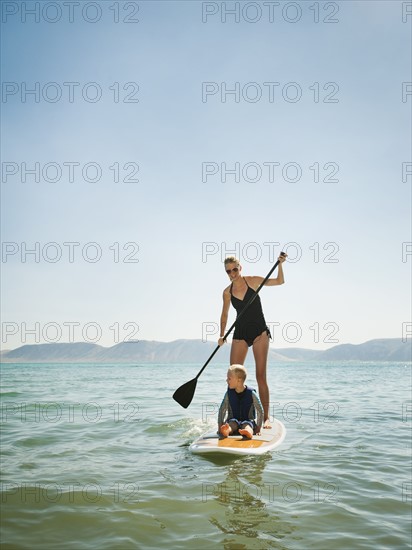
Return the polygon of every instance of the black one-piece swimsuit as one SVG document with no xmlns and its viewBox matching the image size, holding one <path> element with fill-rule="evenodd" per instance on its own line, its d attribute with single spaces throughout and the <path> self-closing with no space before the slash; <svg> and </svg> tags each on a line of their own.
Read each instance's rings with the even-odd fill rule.
<svg viewBox="0 0 412 550">
<path fill-rule="evenodd" d="M 258 294 L 254 300 L 236 324 L 233 339 L 241 340 L 245 340 L 249 347 L 252 345 L 257 336 L 261 335 L 265 330 L 270 338 L 271 336 L 265 320 L 259 295 Z M 233 282 L 230 287 L 231 303 L 236 310 L 238 316 L 248 302 L 255 293 L 255 292 L 247 283 L 246 279 L 244 279 L 248 288 L 243 300 L 241 300 L 232 295 Z"/>
</svg>

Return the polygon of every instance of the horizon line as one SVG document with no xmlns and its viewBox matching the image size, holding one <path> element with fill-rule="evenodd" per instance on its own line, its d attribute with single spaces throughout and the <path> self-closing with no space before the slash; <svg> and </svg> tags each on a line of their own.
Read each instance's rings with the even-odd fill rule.
<svg viewBox="0 0 412 550">
<path fill-rule="evenodd" d="M 205 344 L 217 344 L 217 341 L 204 341 L 201 339 L 178 338 L 170 341 L 152 340 L 145 339 L 137 340 L 131 340 L 120 342 L 107 346 L 94 342 L 79 341 L 73 342 L 48 342 L 30 343 L 22 344 L 14 348 L 3 349 L 0 345 L 0 352 L 1 354 L 17 350 L 26 346 L 59 345 L 64 345 L 87 344 L 93 346 L 97 346 L 107 350 L 123 344 L 138 344 L 144 342 L 151 342 L 163 344 L 170 344 L 181 341 L 194 342 L 201 342 Z M 324 351 L 343 345 L 351 345 L 356 346 L 361 345 L 378 340 L 398 340 L 405 344 L 409 343 L 407 338 L 405 341 L 402 337 L 379 337 L 364 341 L 358 344 L 354 344 L 350 342 L 346 342 L 342 343 L 340 342 L 322 350 L 318 349 L 308 348 L 300 346 L 282 347 L 276 348 L 270 345 L 268 350 L 285 350 L 300 349 L 317 352 Z"/>
</svg>

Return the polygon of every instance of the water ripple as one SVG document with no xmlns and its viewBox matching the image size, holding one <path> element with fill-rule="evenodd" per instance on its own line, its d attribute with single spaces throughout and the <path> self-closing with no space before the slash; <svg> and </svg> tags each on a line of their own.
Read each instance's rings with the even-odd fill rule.
<svg viewBox="0 0 412 550">
<path fill-rule="evenodd" d="M 330 550 L 407 548 L 410 543 L 409 519 L 412 494 L 409 465 L 411 440 L 409 370 L 403 365 L 357 364 L 306 365 L 272 366 L 269 377 L 274 403 L 273 413 L 284 422 L 288 431 L 286 440 L 276 452 L 258 457 L 224 457 L 211 459 L 190 454 L 188 446 L 198 435 L 216 427 L 216 412 L 225 389 L 223 364 L 205 373 L 190 409 L 183 410 L 171 399 L 177 377 L 190 379 L 199 366 L 159 366 L 155 372 L 151 366 L 3 365 L 2 452 L 2 532 L 4 548 L 60 550 L 149 548 L 256 549 L 299 549 Z M 153 382 L 161 371 L 161 387 Z"/>
</svg>

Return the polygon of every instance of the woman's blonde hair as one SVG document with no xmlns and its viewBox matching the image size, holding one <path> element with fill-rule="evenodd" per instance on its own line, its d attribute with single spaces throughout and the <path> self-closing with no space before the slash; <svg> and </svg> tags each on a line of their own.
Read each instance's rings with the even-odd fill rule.
<svg viewBox="0 0 412 550">
<path fill-rule="evenodd" d="M 246 380 L 247 375 L 247 371 L 243 365 L 238 364 L 234 364 L 230 366 L 228 370 L 233 373 L 236 377 L 240 378 L 243 382 Z"/>
<path fill-rule="evenodd" d="M 230 263 L 234 263 L 239 264 L 239 260 L 235 257 L 234 256 L 230 256 L 226 258 L 225 257 L 224 264 L 225 266 Z"/>
</svg>

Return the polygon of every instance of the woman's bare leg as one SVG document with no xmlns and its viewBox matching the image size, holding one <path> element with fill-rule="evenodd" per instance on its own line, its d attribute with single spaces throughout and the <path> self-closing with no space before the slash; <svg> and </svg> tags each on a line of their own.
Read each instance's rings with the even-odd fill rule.
<svg viewBox="0 0 412 550">
<path fill-rule="evenodd" d="M 256 337 L 253 343 L 253 350 L 256 368 L 256 378 L 258 386 L 259 395 L 264 411 L 264 428 L 270 428 L 269 409 L 269 389 L 267 383 L 266 373 L 267 369 L 267 362 L 269 347 L 269 338 L 265 330 L 260 336 Z"/>
<path fill-rule="evenodd" d="M 232 341 L 230 357 L 230 365 L 237 364 L 243 365 L 248 351 L 248 347 L 247 343 L 243 340 L 237 340 L 233 339 Z"/>
</svg>

